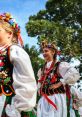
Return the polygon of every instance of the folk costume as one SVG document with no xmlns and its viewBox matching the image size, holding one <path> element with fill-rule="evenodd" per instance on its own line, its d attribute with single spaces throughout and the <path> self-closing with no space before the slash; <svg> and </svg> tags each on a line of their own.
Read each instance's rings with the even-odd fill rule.
<svg viewBox="0 0 82 117">
<path fill-rule="evenodd" d="M 5 45 L 0 47 L 0 117 L 28 117 L 28 116 L 27 112 L 31 111 L 35 105 L 36 103 L 36 94 L 37 90 L 36 83 L 33 70 L 31 64 L 31 62 L 29 56 L 24 50 L 21 46 L 15 45 Z M 10 20 L 10 23 L 15 25 L 17 27 L 13 27 L 18 29 L 17 25 L 16 25 L 12 19 L 9 14 L 4 14 L 0 16 L 0 18 L 9 22 Z M 9 17 L 8 18 L 10 17 L 10 19 L 5 20 L 7 19 L 5 18 Z M 22 42 L 21 40 L 20 42 Z"/>
<path fill-rule="evenodd" d="M 62 63 L 58 62 L 51 61 L 47 62 L 40 70 L 39 68 L 38 74 L 37 74 L 39 78 L 38 83 L 38 91 L 41 96 L 41 97 L 38 103 L 37 110 L 37 117 L 67 117 L 67 109 L 66 94 L 66 90 L 65 85 L 68 84 L 68 85 L 73 84 L 79 79 L 79 74 L 75 68 L 71 67 L 69 63 L 65 62 L 60 62 Z M 58 83 L 61 82 L 62 82 L 62 85 L 60 87 L 51 89 L 49 88 L 53 85 Z M 68 93 L 68 98 L 70 98 L 69 91 Z"/>
<path fill-rule="evenodd" d="M 20 47 L 16 45 L 13 45 L 9 47 L 3 47 L 0 51 L 0 100 L 3 100 L 4 98 L 4 102 L 2 106 L 2 112 L 0 116 L 3 117 L 7 117 L 7 113 L 9 115 L 10 113 L 11 117 L 19 117 L 21 112 L 24 111 L 31 111 L 31 109 L 35 106 L 36 100 L 36 84 L 33 71 L 32 69 L 30 60 L 28 54 Z M 17 114 L 18 112 L 18 115 L 14 115 L 12 114 Z M 13 109 L 12 112 L 9 110 Z M 9 107 L 11 105 L 12 109 Z M 0 101 L 1 103 L 3 102 L 1 101 Z M 15 110 L 16 112 L 16 113 L 14 112 Z M 9 53 L 11 54 L 8 54 Z"/>
</svg>

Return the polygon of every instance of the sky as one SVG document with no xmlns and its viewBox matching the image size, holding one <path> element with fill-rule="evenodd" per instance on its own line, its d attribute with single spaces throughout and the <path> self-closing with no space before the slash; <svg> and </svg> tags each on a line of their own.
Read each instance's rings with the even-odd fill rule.
<svg viewBox="0 0 82 117">
<path fill-rule="evenodd" d="M 20 25 L 21 29 L 21 34 L 24 41 L 24 44 L 27 44 L 28 42 L 29 46 L 30 47 L 33 45 L 37 46 L 37 39 L 33 37 L 28 37 L 28 34 L 26 32 L 25 25 L 29 20 L 29 16 L 32 15 L 36 15 L 39 10 L 45 9 L 45 4 L 47 0 L 0 0 L 0 13 L 8 12 L 12 14 L 12 15 L 15 19 L 18 24 Z"/>
<path fill-rule="evenodd" d="M 29 44 L 29 48 L 30 47 L 33 45 L 35 45 L 38 49 L 37 43 L 37 39 L 32 37 L 28 37 L 25 27 L 25 25 L 29 20 L 29 16 L 34 15 L 36 15 L 39 10 L 45 9 L 45 4 L 47 0 L 0 0 L 0 13 L 8 12 L 12 14 L 12 15 L 15 19 L 18 24 L 20 25 L 21 29 L 21 34 L 24 41 L 24 44 Z M 79 65 L 79 61 L 76 62 L 76 59 L 75 61 L 75 63 L 74 60 L 71 62 L 71 64 L 76 65 L 78 63 Z"/>
</svg>

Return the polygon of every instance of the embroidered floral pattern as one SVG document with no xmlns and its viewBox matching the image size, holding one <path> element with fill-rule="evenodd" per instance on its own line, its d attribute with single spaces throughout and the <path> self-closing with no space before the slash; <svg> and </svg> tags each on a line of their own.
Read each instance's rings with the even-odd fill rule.
<svg viewBox="0 0 82 117">
<path fill-rule="evenodd" d="M 13 67 L 8 58 L 7 49 L 2 50 L 4 51 L 0 51 L 0 95 L 2 95 L 2 93 L 6 95 L 7 96 L 8 96 L 12 95 L 14 91 L 12 85 L 13 80 L 12 79 L 12 71 Z"/>
<path fill-rule="evenodd" d="M 65 93 L 65 90 L 62 84 L 59 88 L 55 89 L 51 89 L 49 88 L 50 86 L 59 82 L 60 82 L 60 76 L 58 76 L 57 71 L 58 64 L 55 64 L 55 66 L 52 62 L 51 68 L 50 68 L 46 71 L 45 68 L 43 72 L 42 70 L 43 75 L 42 73 L 42 77 L 39 82 L 43 85 L 41 88 L 41 92 L 45 93 L 43 94 L 51 95 L 55 93 Z M 46 73 L 48 74 L 46 75 L 45 73 Z M 53 67 L 53 65 L 54 65 L 54 66 Z M 46 72 L 44 72 L 44 71 L 45 71 Z"/>
</svg>

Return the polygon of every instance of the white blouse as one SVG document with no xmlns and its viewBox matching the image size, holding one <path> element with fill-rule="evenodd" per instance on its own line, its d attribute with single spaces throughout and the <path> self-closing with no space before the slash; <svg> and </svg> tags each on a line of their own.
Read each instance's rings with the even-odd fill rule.
<svg viewBox="0 0 82 117">
<path fill-rule="evenodd" d="M 19 111 L 28 111 L 32 110 L 32 109 L 36 104 L 36 98 L 37 90 L 36 81 L 34 75 L 33 69 L 32 68 L 30 59 L 28 54 L 20 47 L 16 45 L 12 45 L 10 48 L 10 60 L 14 67 L 13 70 L 13 86 L 16 94 L 13 98 L 12 100 L 13 100 L 12 102 Z"/>
<path fill-rule="evenodd" d="M 7 104 L 6 108 L 6 112 L 9 117 L 18 117 L 22 116 L 20 114 L 21 111 L 27 111 L 25 112 L 32 110 L 35 105 L 36 105 L 37 87 L 35 78 L 34 73 L 32 68 L 31 63 L 29 56 L 21 47 L 16 45 L 12 45 L 11 47 L 10 45 L 10 55 L 9 55 L 11 63 L 13 64 L 13 75 L 12 73 L 13 81 L 13 85 L 15 92 L 16 95 L 12 98 L 12 102 L 11 105 Z M 3 104 L 1 102 L 2 106 L 1 108 L 0 115 L 1 115 L 4 104 L 4 101 Z M 0 47 L 0 50 L 5 50 L 7 46 L 3 46 L 5 47 Z M 5 100 L 5 95 L 1 95 L 3 96 L 0 96 L 0 100 L 4 97 Z"/>
</svg>

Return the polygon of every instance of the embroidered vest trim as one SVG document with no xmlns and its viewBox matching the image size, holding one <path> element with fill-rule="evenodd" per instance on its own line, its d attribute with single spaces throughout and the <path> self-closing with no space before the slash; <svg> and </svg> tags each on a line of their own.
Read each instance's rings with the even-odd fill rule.
<svg viewBox="0 0 82 117">
<path fill-rule="evenodd" d="M 14 92 L 13 85 L 12 87 L 13 79 L 12 78 L 13 66 L 10 61 L 9 59 L 8 50 L 9 52 L 9 47 L 1 51 L 0 52 L 0 95 L 5 94 L 3 95 L 9 96 L 13 94 Z"/>
</svg>

